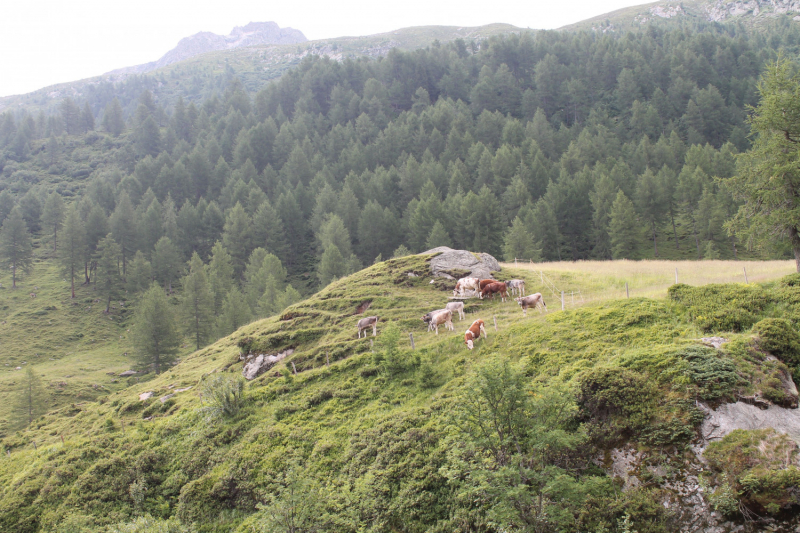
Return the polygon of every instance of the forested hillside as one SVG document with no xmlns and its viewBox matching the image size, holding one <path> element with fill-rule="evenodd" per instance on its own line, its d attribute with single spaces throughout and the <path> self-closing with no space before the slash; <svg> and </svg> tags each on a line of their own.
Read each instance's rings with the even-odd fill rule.
<svg viewBox="0 0 800 533">
<path fill-rule="evenodd" d="M 107 304 L 124 290 L 131 299 L 154 279 L 170 291 L 180 288 L 187 261 L 204 268 L 213 298 L 214 327 L 206 327 L 198 342 L 232 331 L 252 318 L 270 315 L 327 282 L 403 250 L 418 251 L 445 244 L 514 259 L 731 257 L 744 252 L 721 226 L 737 207 L 718 180 L 734 173 L 734 154 L 748 147 L 746 105 L 754 104 L 756 81 L 765 64 L 782 49 L 792 53 L 800 35 L 795 25 L 777 23 L 761 34 L 738 26 L 672 26 L 622 34 L 538 32 L 474 43 L 459 41 L 410 53 L 393 51 L 380 60 L 342 61 L 311 57 L 251 98 L 235 77 L 223 91 L 197 105 L 181 101 L 166 110 L 145 89 L 134 114 L 126 118 L 116 98 L 96 117 L 89 105 L 66 98 L 55 116 L 6 113 L 0 118 L 1 174 L 0 220 L 12 215 L 15 205 L 29 232 L 41 234 L 70 266 L 71 280 L 95 283 Z M 58 240 L 59 231 L 82 238 Z"/>
</svg>

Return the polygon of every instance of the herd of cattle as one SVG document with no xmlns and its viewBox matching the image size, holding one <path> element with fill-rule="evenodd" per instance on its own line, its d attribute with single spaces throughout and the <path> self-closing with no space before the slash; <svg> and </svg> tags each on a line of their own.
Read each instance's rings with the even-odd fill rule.
<svg viewBox="0 0 800 533">
<path fill-rule="evenodd" d="M 458 280 L 453 291 L 453 297 L 477 297 L 481 299 L 488 297 L 493 299 L 495 294 L 499 294 L 503 303 L 509 296 L 509 289 L 512 295 L 519 294 L 515 301 L 522 307 L 524 317 L 530 307 L 548 310 L 540 292 L 525 297 L 525 280 L 516 279 L 505 282 L 501 282 L 491 279 L 481 279 L 474 277 L 466 277 Z M 454 331 L 452 320 L 454 313 L 458 314 L 460 320 L 464 319 L 464 303 L 460 301 L 448 303 L 445 308 L 429 312 L 420 319 L 428 325 L 428 331 L 434 330 L 437 336 L 439 326 L 444 325 L 446 329 Z M 483 320 L 477 318 L 465 333 L 465 345 L 472 351 L 475 342 L 482 335 L 486 340 L 486 333 Z M 371 328 L 375 337 L 377 332 L 378 316 L 371 316 L 360 319 L 357 324 L 359 340 L 363 332 L 366 339 L 368 329 Z"/>
</svg>

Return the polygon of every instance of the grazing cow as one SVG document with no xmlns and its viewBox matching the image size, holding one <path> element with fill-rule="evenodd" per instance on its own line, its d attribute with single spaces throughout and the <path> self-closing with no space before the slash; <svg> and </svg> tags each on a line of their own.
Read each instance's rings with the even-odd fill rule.
<svg viewBox="0 0 800 533">
<path fill-rule="evenodd" d="M 30 293 L 30 298 L 35 298 L 36 296 L 36 294 L 34 293 Z"/>
<path fill-rule="evenodd" d="M 485 329 L 483 320 L 477 318 L 472 324 L 469 329 L 465 333 L 465 344 L 471 351 L 474 347 L 474 341 L 478 339 L 482 333 L 485 340 L 487 337 L 486 331 Z"/>
<path fill-rule="evenodd" d="M 499 293 L 501 296 L 501 301 L 505 303 L 505 300 L 508 296 L 506 284 L 501 282 L 495 282 L 485 286 L 485 287 L 481 292 L 481 298 L 488 296 L 491 296 L 493 300 L 493 298 L 495 293 Z"/>
<path fill-rule="evenodd" d="M 507 287 L 511 290 L 511 295 L 515 295 L 515 291 L 520 296 L 524 296 L 525 288 L 525 281 L 520 279 L 514 279 L 506 282 Z"/>
<path fill-rule="evenodd" d="M 423 321 L 428 323 L 428 332 L 432 329 L 436 330 L 436 335 L 438 335 L 438 325 L 444 324 L 447 329 L 454 330 L 454 327 L 452 323 L 452 312 L 447 309 L 443 309 L 439 310 L 433 311 L 422 317 Z"/>
<path fill-rule="evenodd" d="M 522 307 L 523 311 L 523 315 L 526 316 L 528 307 L 539 308 L 541 313 L 542 309 L 547 310 L 547 306 L 543 299 L 541 293 L 535 293 L 525 297 L 519 297 L 514 299 Z"/>
<path fill-rule="evenodd" d="M 453 296 L 459 296 L 464 297 L 467 290 L 471 290 L 480 291 L 480 282 L 479 278 L 471 277 L 466 277 L 458 280 L 455 287 L 453 292 Z"/>
<path fill-rule="evenodd" d="M 464 312 L 464 302 L 451 302 L 446 304 L 446 308 L 452 312 L 457 312 L 460 320 L 463 320 L 465 315 Z"/>
<path fill-rule="evenodd" d="M 364 333 L 364 338 L 366 338 L 367 334 L 366 330 L 372 327 L 373 332 L 373 336 L 376 336 L 376 329 L 379 317 L 377 316 L 372 316 L 360 319 L 357 324 L 358 334 L 358 338 L 362 338 L 361 337 L 362 330 Z"/>
</svg>

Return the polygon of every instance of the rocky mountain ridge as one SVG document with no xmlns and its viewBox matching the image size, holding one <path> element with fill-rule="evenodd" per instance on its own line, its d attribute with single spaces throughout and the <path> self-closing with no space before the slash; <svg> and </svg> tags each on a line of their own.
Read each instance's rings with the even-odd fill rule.
<svg viewBox="0 0 800 533">
<path fill-rule="evenodd" d="M 200 32 L 191 36 L 181 39 L 176 47 L 168 52 L 158 60 L 140 65 L 118 69 L 107 73 L 108 75 L 123 74 L 139 74 L 148 72 L 209 52 L 256 45 L 273 44 L 293 44 L 305 42 L 308 40 L 301 31 L 288 27 L 283 29 L 274 22 L 251 22 L 244 26 L 238 26 L 233 29 L 230 34 L 223 36 L 208 32 Z"/>
</svg>

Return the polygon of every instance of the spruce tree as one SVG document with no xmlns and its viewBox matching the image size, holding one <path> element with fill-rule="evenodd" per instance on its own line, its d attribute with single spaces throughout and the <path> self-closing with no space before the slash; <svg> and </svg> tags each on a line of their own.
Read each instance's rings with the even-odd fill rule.
<svg viewBox="0 0 800 533">
<path fill-rule="evenodd" d="M 164 289 L 168 294 L 172 292 L 172 287 L 173 281 L 179 277 L 182 266 L 182 261 L 177 248 L 170 238 L 165 236 L 160 238 L 155 247 L 152 258 L 153 273 L 157 281 L 163 283 Z"/>
<path fill-rule="evenodd" d="M 62 233 L 62 244 L 59 256 L 59 261 L 63 270 L 69 277 L 71 285 L 71 298 L 75 299 L 75 278 L 78 274 L 80 268 L 84 265 L 86 253 L 86 232 L 76 206 L 74 204 L 67 212 L 64 222 Z"/>
<path fill-rule="evenodd" d="M 224 229 L 222 242 L 230 254 L 234 268 L 235 275 L 238 280 L 243 274 L 247 259 L 252 249 L 252 233 L 251 220 L 240 203 L 237 202 L 235 206 L 227 213 Z"/>
<path fill-rule="evenodd" d="M 147 290 L 153 282 L 153 272 L 151 263 L 147 259 L 143 252 L 138 250 L 129 265 L 129 270 L 127 280 L 125 285 L 128 292 L 131 296 L 135 297 Z"/>
<path fill-rule="evenodd" d="M 120 195 L 114 212 L 111 217 L 110 221 L 111 231 L 121 250 L 122 274 L 123 280 L 127 274 L 127 263 L 134 255 L 137 245 L 138 236 L 136 214 L 129 196 L 127 192 L 123 191 Z"/>
<path fill-rule="evenodd" d="M 106 300 L 107 304 L 105 312 L 109 312 L 111 300 L 120 293 L 124 283 L 119 267 L 122 257 L 122 249 L 116 242 L 110 233 L 99 242 L 95 254 L 96 269 L 95 282 L 95 287 Z"/>
<path fill-rule="evenodd" d="M 108 105 L 107 103 L 103 116 L 103 128 L 109 133 L 115 137 L 119 136 L 124 131 L 125 123 L 122 108 L 118 99 L 115 97 Z"/>
<path fill-rule="evenodd" d="M 452 247 L 453 244 L 449 234 L 442 223 L 438 219 L 434 224 L 425 243 L 425 249 L 431 249 L 443 246 Z"/>
<path fill-rule="evenodd" d="M 225 297 L 234 285 L 234 269 L 232 263 L 231 257 L 221 242 L 217 241 L 214 245 L 212 249 L 211 259 L 208 265 L 208 276 L 214 298 L 214 308 L 216 317 L 220 315 Z"/>
<path fill-rule="evenodd" d="M 222 311 L 217 321 L 218 336 L 225 336 L 237 330 L 251 321 L 252 315 L 249 306 L 241 304 L 244 300 L 244 296 L 235 285 L 225 296 L 222 307 Z"/>
<path fill-rule="evenodd" d="M 47 408 L 47 393 L 42 384 L 39 376 L 37 376 L 33 367 L 30 364 L 26 369 L 20 388 L 17 394 L 12 425 L 17 429 L 21 429 L 27 427 L 37 418 L 46 412 Z"/>
<path fill-rule="evenodd" d="M 332 281 L 345 275 L 347 268 L 345 260 L 337 246 L 331 245 L 325 251 L 322 256 L 318 267 L 317 276 L 322 287 L 326 286 Z"/>
<path fill-rule="evenodd" d="M 196 349 L 200 349 L 211 337 L 214 321 L 214 299 L 206 273 L 205 266 L 196 251 L 189 262 L 189 271 L 182 281 L 183 292 L 181 302 L 181 314 L 183 321 L 185 333 L 195 340 Z"/>
<path fill-rule="evenodd" d="M 511 227 L 506 233 L 504 245 L 504 254 L 506 262 L 513 262 L 516 258 L 525 261 L 531 260 L 540 261 L 541 250 L 535 245 L 535 241 L 522 220 L 517 216 L 514 220 Z"/>
<path fill-rule="evenodd" d="M 19 207 L 15 207 L 4 221 L 0 230 L 0 259 L 3 265 L 12 270 L 12 288 L 16 288 L 16 283 L 19 273 L 28 271 L 32 265 L 33 257 L 31 237 Z"/>
<path fill-rule="evenodd" d="M 60 194 L 53 192 L 46 198 L 41 218 L 41 223 L 47 232 L 51 233 L 53 238 L 53 250 L 57 251 L 58 230 L 60 229 L 64 218 L 65 208 L 63 200 Z"/>
<path fill-rule="evenodd" d="M 145 368 L 152 368 L 157 374 L 162 372 L 175 360 L 181 340 L 174 313 L 164 292 L 157 284 L 153 284 L 144 294 L 136 309 L 132 331 L 132 337 L 137 359 L 140 365 Z"/>
<path fill-rule="evenodd" d="M 609 232 L 611 243 L 612 258 L 617 259 L 632 259 L 638 240 L 639 227 L 636 218 L 636 213 L 633 204 L 627 197 L 621 189 L 617 194 L 611 210 L 609 225 Z"/>
</svg>

